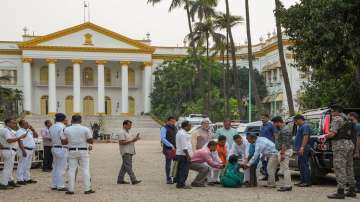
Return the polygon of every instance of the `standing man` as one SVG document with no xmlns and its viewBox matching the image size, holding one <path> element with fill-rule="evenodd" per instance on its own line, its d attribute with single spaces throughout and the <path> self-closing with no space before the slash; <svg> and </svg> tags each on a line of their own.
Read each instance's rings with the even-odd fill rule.
<svg viewBox="0 0 360 202">
<path fill-rule="evenodd" d="M 178 163 L 178 167 L 176 179 L 176 187 L 179 189 L 191 189 L 191 187 L 186 185 L 185 183 L 187 179 L 188 176 L 191 159 L 192 153 L 192 146 L 191 141 L 192 137 L 189 133 L 192 127 L 189 121 L 185 121 L 181 123 L 181 130 L 177 133 L 176 138 L 176 159 Z"/>
<path fill-rule="evenodd" d="M 89 194 L 96 193 L 91 188 L 90 165 L 89 167 L 90 161 L 89 152 L 88 148 L 88 144 L 93 144 L 92 134 L 89 128 L 85 127 L 81 125 L 82 119 L 81 115 L 73 115 L 72 118 L 72 125 L 64 129 L 64 136 L 62 139 L 62 144 L 68 146 L 69 154 L 69 160 L 68 158 L 69 168 L 68 174 L 69 180 L 68 191 L 65 193 L 70 195 L 74 194 L 75 186 L 76 173 L 79 163 L 80 165 L 81 172 L 83 176 L 84 188 L 84 193 Z"/>
<path fill-rule="evenodd" d="M 235 135 L 233 138 L 234 142 L 233 146 L 230 151 L 228 156 L 237 155 L 239 158 L 241 164 L 246 164 L 249 153 L 249 143 L 246 139 L 239 135 Z M 244 172 L 244 182 L 247 183 L 245 182 L 249 183 L 250 179 L 250 170 L 248 169 L 247 168 Z"/>
<path fill-rule="evenodd" d="M 202 148 L 207 145 L 207 143 L 211 140 L 212 136 L 210 129 L 210 124 L 209 120 L 205 119 L 203 119 L 201 123 L 201 127 L 193 131 L 191 135 L 192 135 L 192 147 L 194 151 L 195 151 Z"/>
<path fill-rule="evenodd" d="M 360 118 L 358 114 L 354 112 L 350 112 L 352 113 L 349 113 L 349 117 L 353 124 L 355 124 L 355 134 L 353 138 L 353 142 L 355 146 L 354 157 L 354 171 L 356 183 L 356 192 L 359 193 L 360 193 L 360 125 L 359 120 Z"/>
<path fill-rule="evenodd" d="M 2 159 L 3 157 L 4 164 L 2 176 L 2 184 L 0 185 L 0 189 L 8 189 L 12 187 L 19 187 L 13 180 L 12 174 L 14 165 L 14 161 L 16 154 L 17 148 L 16 150 L 17 144 L 21 139 L 26 137 L 26 133 L 18 137 L 16 137 L 15 132 L 17 125 L 16 121 L 12 118 L 9 118 L 4 121 L 5 125 L 5 127 L 1 129 L 0 130 L 0 140 L 1 148 L 0 148 Z"/>
<path fill-rule="evenodd" d="M 268 113 L 263 113 L 260 118 L 262 122 L 262 124 L 260 132 L 260 137 L 264 137 L 268 139 L 273 142 L 275 142 L 275 132 L 276 132 L 274 127 L 270 120 L 270 117 Z M 262 180 L 266 181 L 268 178 L 267 165 L 268 161 L 266 158 L 262 157 L 262 167 L 263 173 L 265 176 Z"/>
<path fill-rule="evenodd" d="M 62 145 L 62 140 L 61 142 L 62 137 L 64 137 L 63 133 L 66 126 L 64 125 L 68 122 L 67 121 L 65 114 L 61 113 L 57 113 L 56 115 L 55 113 L 55 124 L 50 127 L 49 130 L 50 135 L 52 144 L 53 168 L 52 173 L 52 190 L 63 191 L 68 191 L 65 187 L 64 181 L 64 177 L 66 169 L 67 163 L 68 153 L 68 149 L 66 145 Z"/>
<path fill-rule="evenodd" d="M 300 171 L 300 182 L 294 185 L 301 187 L 309 187 L 312 185 L 311 181 L 310 164 L 309 166 L 310 154 L 310 136 L 311 130 L 308 124 L 305 123 L 305 118 L 301 115 L 297 115 L 294 117 L 294 121 L 298 128 L 297 129 L 295 140 L 295 152 L 297 153 L 298 163 Z"/>
<path fill-rule="evenodd" d="M 120 153 L 122 157 L 122 165 L 118 175 L 117 184 L 129 184 L 129 182 L 126 182 L 124 179 L 126 172 L 130 177 L 130 178 L 132 185 L 140 184 L 141 180 L 137 180 L 132 168 L 132 159 L 134 154 L 135 156 L 135 144 L 139 139 L 140 141 L 139 133 L 135 136 L 137 137 L 133 137 L 129 134 L 131 127 L 132 129 L 132 122 L 129 120 L 125 120 L 123 123 L 123 128 L 119 135 L 119 143 Z"/>
<path fill-rule="evenodd" d="M 333 163 L 334 171 L 336 176 L 337 184 L 337 192 L 328 196 L 329 199 L 344 199 L 345 196 L 352 197 L 356 197 L 355 186 L 355 182 L 353 168 L 353 157 L 354 145 L 352 141 L 354 128 L 352 123 L 347 119 L 346 115 L 342 113 L 343 109 L 340 105 L 336 105 L 331 106 L 331 111 L 332 119 L 330 127 L 330 132 L 328 136 L 326 136 L 327 139 L 331 139 L 332 148 L 333 152 Z M 344 191 L 346 185 L 349 185 L 349 190 L 345 195 Z"/>
<path fill-rule="evenodd" d="M 276 142 L 277 149 L 279 150 L 279 154 L 278 154 L 280 165 L 280 170 L 282 171 L 284 178 L 280 188 L 277 190 L 282 192 L 287 191 L 291 191 L 292 189 L 291 178 L 291 174 L 289 169 L 289 165 L 290 159 L 293 153 L 292 144 L 292 136 L 290 131 L 288 127 L 286 127 L 284 122 L 282 118 L 279 116 L 272 118 L 272 121 L 278 132 L 278 136 Z"/>
<path fill-rule="evenodd" d="M 197 176 L 191 184 L 192 187 L 205 187 L 205 181 L 210 171 L 210 167 L 216 169 L 220 169 L 224 168 L 223 164 L 217 162 L 213 160 L 211 153 L 212 152 L 216 151 L 216 149 L 217 143 L 214 141 L 210 141 L 207 145 L 207 147 L 205 147 L 194 152 L 194 153 L 191 158 L 190 170 L 193 170 L 198 172 Z"/>
<path fill-rule="evenodd" d="M 247 169 L 256 164 L 257 164 L 257 160 L 260 156 L 261 155 L 269 159 L 268 165 L 267 168 L 269 172 L 269 175 L 266 187 L 275 188 L 276 188 L 275 178 L 275 174 L 278 166 L 278 159 L 277 161 L 278 155 L 277 157 L 278 152 L 274 143 L 268 139 L 264 137 L 257 137 L 256 133 L 247 133 L 247 139 L 250 144 L 255 144 L 255 151 L 251 158 L 250 159 L 247 164 L 243 165 L 244 169 Z"/>
<path fill-rule="evenodd" d="M 19 137 L 26 135 L 26 137 L 19 141 L 19 148 L 21 152 L 18 152 L 18 162 L 16 175 L 17 177 L 17 183 L 20 185 L 24 185 L 33 183 L 37 183 L 37 181 L 31 179 L 31 175 L 30 172 L 32 163 L 32 159 L 36 146 L 34 138 L 38 138 L 38 134 L 30 124 L 25 120 L 20 120 L 19 123 L 20 129 L 16 132 L 16 136 Z"/>
<path fill-rule="evenodd" d="M 44 124 L 45 126 L 45 128 L 41 129 L 40 135 L 41 135 L 43 142 L 44 155 L 43 166 L 43 170 L 44 172 L 48 172 L 52 170 L 52 165 L 53 157 L 51 151 L 52 146 L 51 139 L 49 131 L 49 129 L 52 125 L 52 124 L 51 120 L 46 120 Z"/>
<path fill-rule="evenodd" d="M 174 161 L 176 150 L 175 145 L 176 147 L 176 136 L 177 130 L 175 126 L 176 124 L 176 119 L 173 117 L 169 117 L 167 120 L 166 125 L 161 128 L 160 133 L 160 139 L 162 144 L 163 152 L 163 153 L 165 157 L 165 168 L 166 178 L 167 184 L 173 184 L 173 176 L 171 176 L 171 169 L 172 161 Z"/>
<path fill-rule="evenodd" d="M 223 128 L 219 128 L 216 132 L 216 137 L 219 137 L 221 135 L 225 136 L 227 140 L 227 144 L 228 144 L 230 150 L 232 147 L 233 141 L 233 137 L 238 134 L 237 130 L 233 129 L 231 126 L 231 120 L 229 119 L 225 119 L 223 122 Z"/>
</svg>

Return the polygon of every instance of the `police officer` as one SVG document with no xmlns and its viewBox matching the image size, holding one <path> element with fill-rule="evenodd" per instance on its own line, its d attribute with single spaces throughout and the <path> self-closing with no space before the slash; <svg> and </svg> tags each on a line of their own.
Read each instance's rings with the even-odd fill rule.
<svg viewBox="0 0 360 202">
<path fill-rule="evenodd" d="M 338 185 L 337 186 L 337 192 L 328 196 L 328 198 L 333 199 L 344 199 L 345 196 L 352 197 L 356 197 L 355 186 L 355 182 L 353 170 L 353 155 L 354 145 L 352 141 L 352 133 L 353 129 L 351 128 L 352 124 L 349 120 L 348 122 L 346 115 L 342 113 L 343 109 L 340 105 L 334 105 L 331 107 L 332 115 L 332 119 L 331 123 L 330 132 L 326 138 L 331 140 L 333 152 L 333 165 Z M 345 195 L 344 190 L 347 184 L 350 186 L 349 190 Z M 350 127 L 347 127 L 347 124 L 350 124 Z"/>
<path fill-rule="evenodd" d="M 61 138 L 62 137 L 63 137 L 64 128 L 66 127 L 65 124 L 67 122 L 65 114 L 61 113 L 57 113 L 56 115 L 55 113 L 55 124 L 50 127 L 49 131 L 53 147 L 52 148 L 53 161 L 52 180 L 52 190 L 63 191 L 67 191 L 64 184 L 64 176 L 66 168 L 67 158 L 68 152 L 67 147 L 66 145 L 62 145 Z"/>
<path fill-rule="evenodd" d="M 0 187 L 0 189 L 8 189 L 14 187 L 18 187 L 13 180 L 12 173 L 14 165 L 14 161 L 16 154 L 17 149 L 17 144 L 21 139 L 26 137 L 26 133 L 18 137 L 16 137 L 15 132 L 17 125 L 16 120 L 12 118 L 9 118 L 4 121 L 5 127 L 1 129 L 0 130 L 0 142 L 1 148 L 0 148 L 2 159 L 3 157 L 4 164 L 2 176 L 2 183 Z"/>
<path fill-rule="evenodd" d="M 85 194 L 96 193 L 91 188 L 91 184 L 89 166 L 89 162 L 90 160 L 89 155 L 88 144 L 93 144 L 93 138 L 92 133 L 89 128 L 85 127 L 81 125 L 82 117 L 79 115 L 73 115 L 72 118 L 72 125 L 64 129 L 64 136 L 62 139 L 62 143 L 68 146 L 69 154 L 68 163 L 69 161 L 69 172 L 68 170 L 69 182 L 68 191 L 65 193 L 70 195 L 74 194 L 75 184 L 76 171 L 78 167 L 78 162 L 80 165 L 80 167 L 83 178 Z"/>
<path fill-rule="evenodd" d="M 31 169 L 32 159 L 35 148 L 36 147 L 34 138 L 37 138 L 38 136 L 37 132 L 32 128 L 26 120 L 20 120 L 19 123 L 20 129 L 16 132 L 16 136 L 19 137 L 25 134 L 26 136 L 25 138 L 19 141 L 19 149 L 20 149 L 18 153 L 18 163 L 16 175 L 17 177 L 17 184 L 24 185 L 33 183 L 37 183 L 37 181 L 31 179 L 30 171 Z"/>
</svg>

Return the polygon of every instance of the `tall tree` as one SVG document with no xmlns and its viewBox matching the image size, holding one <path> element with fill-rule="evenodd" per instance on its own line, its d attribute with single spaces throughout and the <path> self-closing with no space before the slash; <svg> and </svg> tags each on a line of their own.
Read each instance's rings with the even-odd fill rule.
<svg viewBox="0 0 360 202">
<path fill-rule="evenodd" d="M 230 15 L 229 1 L 227 0 L 225 0 L 226 10 L 227 27 L 227 31 L 230 41 L 230 46 L 232 63 L 232 67 L 234 78 L 235 93 L 237 98 L 237 103 L 238 111 L 242 110 L 241 109 L 241 105 L 242 101 L 240 91 L 240 87 L 238 79 L 239 79 L 238 68 L 236 64 L 236 50 L 235 43 L 233 37 L 232 30 L 230 24 L 230 19 L 231 13 Z"/>
<path fill-rule="evenodd" d="M 252 45 L 251 34 L 250 23 L 249 4 L 249 0 L 245 0 L 246 19 L 247 34 L 248 48 L 248 59 L 250 74 L 251 81 L 253 94 L 255 99 L 255 103 L 258 110 L 260 110 L 264 107 L 262 107 L 262 103 L 258 92 L 257 83 L 254 76 L 253 59 Z"/>
<path fill-rule="evenodd" d="M 191 1 L 189 2 L 190 6 L 190 14 L 194 22 L 195 15 L 196 16 L 197 16 L 200 22 L 201 22 L 205 19 L 215 16 L 216 12 L 215 11 L 215 7 L 217 6 L 218 2 L 217 0 L 194 0 L 196 1 Z"/>
<path fill-rule="evenodd" d="M 291 88 L 285 60 L 284 50 L 283 39 L 280 20 L 281 10 L 283 9 L 283 5 L 281 1 L 279 0 L 275 0 L 275 12 L 274 10 L 276 21 L 277 37 L 278 49 L 279 57 L 281 68 L 287 99 L 288 107 L 289 111 L 289 115 L 292 116 L 295 114 L 293 99 L 292 92 Z"/>
<path fill-rule="evenodd" d="M 225 30 L 226 34 L 225 46 L 224 46 L 226 50 L 226 63 L 224 71 L 224 81 L 223 83 L 225 103 L 224 108 L 225 117 L 229 117 L 230 108 L 229 97 L 230 99 L 229 92 L 230 85 L 229 78 L 230 73 L 229 64 L 229 36 L 227 28 L 227 24 L 228 22 L 226 13 L 221 13 L 220 11 L 214 18 L 215 28 L 219 29 L 220 30 Z M 230 27 L 232 28 L 239 24 L 243 22 L 245 20 L 240 16 L 229 16 L 230 21 L 229 19 Z M 223 63 L 225 63 L 224 58 L 223 56 Z"/>
</svg>

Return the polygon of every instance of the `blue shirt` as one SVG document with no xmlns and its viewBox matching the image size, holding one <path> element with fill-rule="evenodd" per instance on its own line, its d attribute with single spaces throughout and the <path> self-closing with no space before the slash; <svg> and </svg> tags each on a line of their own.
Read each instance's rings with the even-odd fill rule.
<svg viewBox="0 0 360 202">
<path fill-rule="evenodd" d="M 356 145 L 358 136 L 359 138 L 360 136 L 360 123 L 356 123 L 355 128 L 356 134 L 353 138 L 353 142 L 356 147 Z"/>
<path fill-rule="evenodd" d="M 273 142 L 275 141 L 274 134 L 276 131 L 275 126 L 274 128 L 273 124 L 270 121 L 266 122 L 266 123 L 262 125 L 260 132 L 260 137 L 264 137 L 272 141 Z"/>
<path fill-rule="evenodd" d="M 295 149 L 295 151 L 299 151 L 300 147 L 301 148 L 304 136 L 306 135 L 310 136 L 311 130 L 309 126 L 310 125 L 304 124 L 300 126 L 299 126 L 296 134 L 295 141 L 295 145 L 294 143 Z M 309 144 L 309 143 L 310 142 L 306 143 Z"/>
<path fill-rule="evenodd" d="M 160 136 L 161 144 L 162 142 L 165 146 L 169 147 L 174 148 L 174 147 L 166 138 L 167 129 L 164 127 L 162 127 L 160 131 Z"/>
<path fill-rule="evenodd" d="M 278 152 L 274 143 L 268 139 L 264 137 L 258 137 L 255 143 L 255 149 L 254 154 L 249 161 L 248 165 L 254 165 L 259 157 L 260 157 L 260 153 L 261 154 L 266 157 L 268 157 L 272 155 L 277 155 L 278 153 Z"/>
</svg>

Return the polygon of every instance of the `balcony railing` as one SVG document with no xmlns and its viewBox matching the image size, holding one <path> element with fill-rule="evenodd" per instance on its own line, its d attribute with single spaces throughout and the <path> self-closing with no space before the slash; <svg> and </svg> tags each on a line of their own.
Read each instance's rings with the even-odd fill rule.
<svg viewBox="0 0 360 202">
<path fill-rule="evenodd" d="M 57 87 L 67 87 L 72 88 L 73 86 L 73 82 L 71 81 L 57 81 L 56 84 Z M 47 87 L 48 85 L 48 81 L 33 81 L 33 85 L 39 87 Z M 96 88 L 97 87 L 97 83 L 96 82 L 88 83 L 83 83 L 82 81 L 81 86 L 82 87 Z M 121 84 L 116 85 L 110 82 L 105 82 L 105 87 L 112 88 L 121 88 Z M 130 89 L 134 89 L 139 88 L 139 85 L 135 84 L 130 84 L 128 85 Z"/>
</svg>

